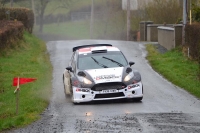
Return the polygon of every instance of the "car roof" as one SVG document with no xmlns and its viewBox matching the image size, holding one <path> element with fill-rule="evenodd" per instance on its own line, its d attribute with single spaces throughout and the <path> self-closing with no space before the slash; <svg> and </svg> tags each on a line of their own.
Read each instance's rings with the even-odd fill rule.
<svg viewBox="0 0 200 133">
<path fill-rule="evenodd" d="M 84 45 L 73 47 L 73 52 L 79 49 L 89 47 L 103 46 L 113 46 L 110 44 L 91 44 L 89 45 Z"/>
<path fill-rule="evenodd" d="M 80 54 L 93 53 L 93 54 L 96 53 L 105 53 L 109 51 L 120 51 L 118 48 L 114 47 L 110 44 L 93 44 L 91 45 L 86 45 L 78 46 L 73 48 L 73 51 L 77 51 L 79 55 Z"/>
</svg>

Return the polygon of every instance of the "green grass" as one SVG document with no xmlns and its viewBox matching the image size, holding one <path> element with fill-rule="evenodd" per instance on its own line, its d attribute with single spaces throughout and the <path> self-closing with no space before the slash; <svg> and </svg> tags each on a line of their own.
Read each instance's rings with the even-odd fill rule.
<svg viewBox="0 0 200 133">
<path fill-rule="evenodd" d="M 77 12 L 75 11 L 80 11 L 82 9 L 87 8 L 87 11 L 90 10 L 92 2 L 91 0 L 74 0 L 70 2 L 65 1 L 59 2 L 61 1 L 50 1 L 47 5 L 46 9 L 45 10 L 45 15 L 54 14 L 54 15 L 61 14 L 66 14 L 70 12 L 68 11 Z M 107 0 L 102 0 L 98 1 L 94 1 L 94 5 L 95 7 L 98 6 L 105 6 L 107 2 Z M 68 7 L 67 4 L 67 3 L 69 3 Z"/>
<path fill-rule="evenodd" d="M 90 39 L 90 21 L 88 20 L 84 20 L 80 21 L 77 21 L 73 22 L 69 21 L 64 23 L 58 23 L 48 24 L 44 25 L 43 30 L 43 34 L 47 34 L 64 37 L 75 39 Z M 118 12 L 116 16 L 107 20 L 95 20 L 93 26 L 93 31 L 92 38 L 95 39 L 103 38 L 115 35 L 119 35 L 124 32 L 124 31 L 126 27 L 123 26 L 124 24 L 122 12 Z M 34 30 L 37 34 L 39 27 L 39 26 L 35 26 Z M 118 15 L 120 16 L 117 16 Z"/>
<path fill-rule="evenodd" d="M 104 38 L 108 36 L 116 36 L 116 33 L 119 37 L 119 35 L 124 33 L 126 29 L 125 22 L 126 18 L 124 13 L 125 12 L 121 10 L 115 11 L 117 10 L 117 6 L 115 5 L 121 4 L 120 1 L 112 2 L 110 1 L 110 10 L 112 11 L 103 14 L 99 16 L 94 16 L 93 32 L 92 36 L 93 35 L 92 39 L 95 39 Z M 89 20 L 81 20 L 77 22 L 73 22 L 69 21 L 64 23 L 57 23 L 45 24 L 43 30 L 43 34 L 48 34 L 52 35 L 74 39 L 89 39 L 90 37 L 90 18 L 87 19 Z M 85 12 L 90 11 L 91 4 L 91 0 L 81 0 L 83 1 L 78 0 L 74 0 L 68 9 L 64 8 L 60 8 L 65 5 L 61 2 L 57 1 L 50 1 L 47 6 L 45 10 L 45 15 L 47 15 L 51 14 L 56 15 L 60 14 L 69 15 L 69 12 Z M 104 11 L 103 9 L 99 10 L 100 7 L 107 9 L 106 7 L 108 6 L 108 1 L 106 0 L 102 0 L 100 1 L 94 1 L 94 7 L 98 7 L 96 11 L 96 12 Z M 39 30 L 39 26 L 35 26 L 34 31 L 36 34 Z M 61 7 L 59 8 L 56 7 Z"/>
<path fill-rule="evenodd" d="M 182 52 L 178 49 L 174 49 L 165 53 L 166 54 L 161 54 L 156 50 L 155 46 L 151 45 L 147 45 L 147 49 L 148 53 L 147 60 L 148 58 L 149 62 L 153 68 L 155 70 L 162 75 L 171 82 L 176 85 L 186 90 L 190 93 L 199 98 L 200 98 L 200 82 L 198 78 L 199 68 L 199 64 L 195 62 L 190 60 L 182 54 Z"/>
<path fill-rule="evenodd" d="M 19 44 L 16 44 L 16 47 L 7 51 L 7 52 L 0 56 L 0 131 L 16 127 L 20 127 L 29 124 L 34 121 L 40 118 L 39 114 L 48 106 L 50 95 L 51 97 L 51 84 L 52 72 L 51 74 L 52 69 L 51 64 L 49 60 L 49 55 L 47 54 L 46 47 L 45 43 L 38 39 L 34 36 L 24 32 L 24 40 L 19 42 Z M 20 85 L 19 108 L 18 115 L 16 115 L 16 94 L 14 94 L 15 87 L 12 86 L 12 81 L 13 77 L 18 77 L 16 76 L 23 77 L 27 77 L 36 78 L 38 79 L 34 82 L 22 85 Z"/>
<path fill-rule="evenodd" d="M 90 32 L 89 22 L 83 21 L 79 21 L 81 22 L 72 22 L 56 24 L 54 23 L 55 24 L 50 24 L 44 25 L 43 31 L 44 35 L 45 33 L 48 34 L 60 36 L 65 36 L 71 38 L 75 38 L 79 39 L 90 38 L 90 36 L 89 32 L 90 34 L 89 30 Z M 36 32 L 38 28 L 39 27 L 36 27 Z"/>
</svg>

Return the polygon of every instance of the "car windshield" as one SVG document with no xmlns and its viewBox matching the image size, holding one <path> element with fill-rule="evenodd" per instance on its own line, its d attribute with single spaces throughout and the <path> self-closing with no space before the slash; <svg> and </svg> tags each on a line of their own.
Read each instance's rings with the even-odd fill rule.
<svg viewBox="0 0 200 133">
<path fill-rule="evenodd" d="M 127 61 L 121 52 L 117 51 L 116 52 L 102 53 L 89 54 L 85 54 L 79 55 L 78 62 L 78 69 L 84 70 L 89 69 L 98 69 L 105 68 L 122 67 L 128 65 Z"/>
</svg>

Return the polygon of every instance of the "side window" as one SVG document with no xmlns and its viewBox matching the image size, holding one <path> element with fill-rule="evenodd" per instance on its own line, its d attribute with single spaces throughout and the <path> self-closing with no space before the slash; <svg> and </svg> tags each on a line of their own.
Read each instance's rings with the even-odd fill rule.
<svg viewBox="0 0 200 133">
<path fill-rule="evenodd" d="M 74 58 L 75 52 L 74 52 L 70 60 L 69 65 L 70 66 L 72 66 L 72 62 Z"/>
<path fill-rule="evenodd" d="M 76 52 L 74 52 L 74 53 L 71 60 L 71 65 L 74 71 L 76 71 Z"/>
</svg>

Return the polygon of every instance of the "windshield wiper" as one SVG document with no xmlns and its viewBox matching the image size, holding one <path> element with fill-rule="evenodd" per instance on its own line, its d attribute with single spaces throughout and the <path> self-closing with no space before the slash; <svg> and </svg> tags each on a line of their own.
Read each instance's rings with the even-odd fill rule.
<svg viewBox="0 0 200 133">
<path fill-rule="evenodd" d="M 102 58 L 109 60 L 115 63 L 121 67 L 122 67 L 124 66 L 120 63 L 114 60 L 103 56 Z"/>
<path fill-rule="evenodd" d="M 108 68 L 109 67 L 98 62 L 95 58 L 91 57 L 98 65 L 104 68 Z"/>
</svg>

